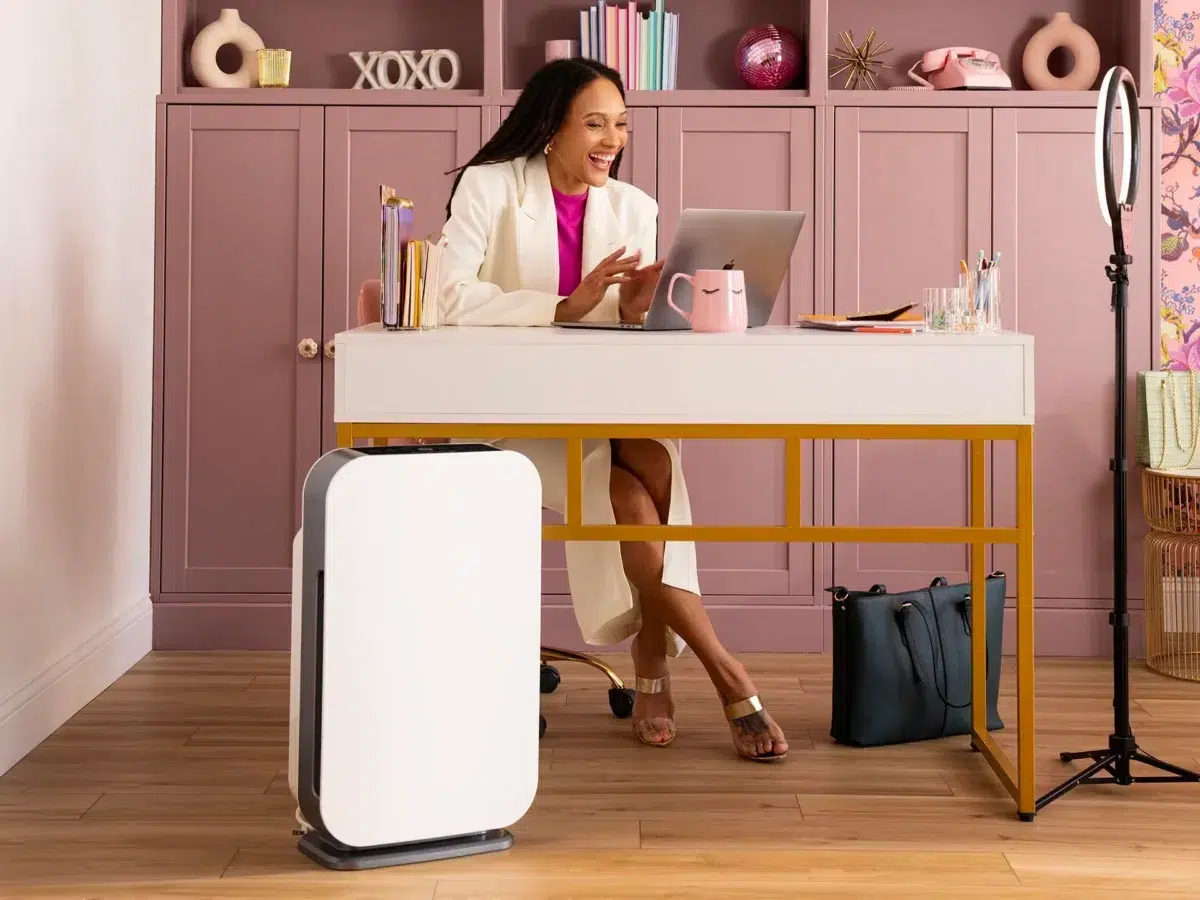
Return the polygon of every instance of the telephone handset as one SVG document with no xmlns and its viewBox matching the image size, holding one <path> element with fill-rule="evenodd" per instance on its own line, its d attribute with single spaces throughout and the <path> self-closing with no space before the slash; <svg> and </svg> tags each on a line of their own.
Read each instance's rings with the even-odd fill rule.
<svg viewBox="0 0 1200 900">
<path fill-rule="evenodd" d="M 998 56 L 994 52 L 968 47 L 948 47 L 926 52 L 920 61 L 912 66 L 908 73 L 911 79 L 922 88 L 940 90 L 973 89 L 1008 90 L 1012 87 L 1010 78 L 1003 70 Z M 916 73 L 918 69 L 930 78 L 924 78 Z"/>
</svg>

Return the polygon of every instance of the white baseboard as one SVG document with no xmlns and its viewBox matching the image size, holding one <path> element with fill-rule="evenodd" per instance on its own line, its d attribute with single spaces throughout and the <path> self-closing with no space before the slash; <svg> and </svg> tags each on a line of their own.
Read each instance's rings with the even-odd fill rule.
<svg viewBox="0 0 1200 900">
<path fill-rule="evenodd" d="M 73 651 L 7 697 L 0 699 L 0 776 L 8 770 L 129 669 L 151 650 L 153 608 L 149 597 L 145 596 Z"/>
</svg>

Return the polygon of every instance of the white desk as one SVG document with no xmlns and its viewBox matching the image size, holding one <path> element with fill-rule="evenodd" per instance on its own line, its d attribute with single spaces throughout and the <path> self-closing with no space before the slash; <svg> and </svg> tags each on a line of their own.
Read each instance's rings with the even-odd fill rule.
<svg viewBox="0 0 1200 900">
<path fill-rule="evenodd" d="M 973 604 L 972 740 L 1016 802 L 1021 819 L 1032 819 L 1036 811 L 1033 703 L 1033 338 L 1027 335 L 843 334 L 783 327 L 757 329 L 741 335 L 699 335 L 688 332 L 583 331 L 552 328 L 445 328 L 422 332 L 387 332 L 374 323 L 335 336 L 335 417 L 340 447 L 361 439 L 434 437 L 507 438 L 565 438 L 569 460 L 566 524 L 545 526 L 551 540 L 649 540 L 682 539 L 717 541 L 963 543 L 970 545 L 972 594 L 985 597 L 985 546 L 1005 542 L 1017 545 L 1018 750 L 1016 766 L 997 746 L 986 729 L 986 603 Z M 639 437 L 714 439 L 779 439 L 786 442 L 786 524 L 776 526 L 585 526 L 580 519 L 583 439 Z M 811 526 L 801 523 L 801 442 L 810 439 L 963 439 L 970 443 L 970 524 L 965 527 L 904 527 Z M 1017 527 L 987 527 L 985 465 L 987 441 L 1010 440 L 1017 444 Z"/>
</svg>

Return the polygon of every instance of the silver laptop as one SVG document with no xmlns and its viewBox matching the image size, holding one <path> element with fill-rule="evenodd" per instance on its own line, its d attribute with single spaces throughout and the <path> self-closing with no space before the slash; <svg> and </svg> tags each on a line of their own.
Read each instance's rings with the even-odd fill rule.
<svg viewBox="0 0 1200 900">
<path fill-rule="evenodd" d="M 556 326 L 566 328 L 649 331 L 686 330 L 690 328 L 686 320 L 667 304 L 667 291 L 672 275 L 678 272 L 692 274 L 701 269 L 738 269 L 743 270 L 746 288 L 749 327 L 761 327 L 769 322 L 806 217 L 806 212 L 688 208 L 683 210 L 654 295 L 644 323 L 596 322 L 555 322 Z M 691 311 L 691 286 L 681 279 L 676 285 L 674 300 L 681 309 Z"/>
</svg>

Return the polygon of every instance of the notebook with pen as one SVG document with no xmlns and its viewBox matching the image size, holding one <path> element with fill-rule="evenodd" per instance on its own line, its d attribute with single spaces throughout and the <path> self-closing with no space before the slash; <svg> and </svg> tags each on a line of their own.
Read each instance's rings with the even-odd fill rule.
<svg viewBox="0 0 1200 900">
<path fill-rule="evenodd" d="M 895 308 L 844 315 L 813 314 L 799 316 L 796 323 L 799 327 L 834 331 L 904 333 L 924 330 L 924 317 L 919 313 L 914 311 L 915 304 L 908 304 Z"/>
</svg>

